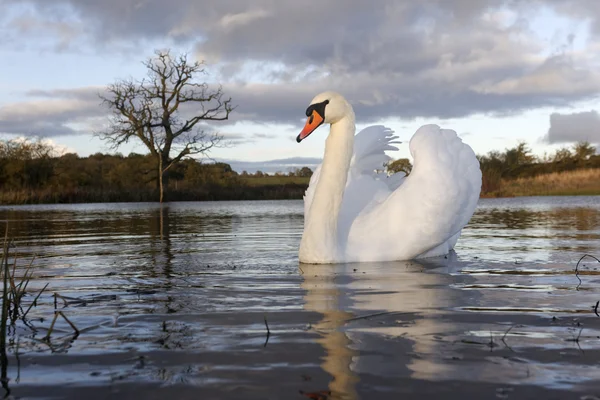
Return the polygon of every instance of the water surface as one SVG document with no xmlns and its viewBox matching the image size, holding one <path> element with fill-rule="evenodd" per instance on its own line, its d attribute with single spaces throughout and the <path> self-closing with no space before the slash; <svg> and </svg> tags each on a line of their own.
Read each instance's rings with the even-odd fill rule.
<svg viewBox="0 0 600 400">
<path fill-rule="evenodd" d="M 456 246 L 456 253 L 444 258 L 417 261 L 323 266 L 298 265 L 297 251 L 302 231 L 304 205 L 299 201 L 173 203 L 162 206 L 146 203 L 0 207 L 0 220 L 7 220 L 22 267 L 35 255 L 30 292 L 50 284 L 29 315 L 30 329 L 19 322 L 9 337 L 8 387 L 13 395 L 28 398 L 165 398 L 320 398 L 324 399 L 456 397 L 507 398 L 578 398 L 600 394 L 600 321 L 592 308 L 600 298 L 600 265 L 590 258 L 581 262 L 575 275 L 576 262 L 585 254 L 600 255 L 600 197 L 549 197 L 481 200 L 477 212 Z M 54 292 L 61 295 L 56 305 L 82 331 L 75 339 L 66 321 L 58 319 L 49 342 L 42 341 L 54 313 Z"/>
</svg>

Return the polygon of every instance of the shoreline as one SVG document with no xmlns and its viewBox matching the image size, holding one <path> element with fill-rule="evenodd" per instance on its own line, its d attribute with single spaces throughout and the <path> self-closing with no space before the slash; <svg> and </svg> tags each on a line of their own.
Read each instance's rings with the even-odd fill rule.
<svg viewBox="0 0 600 400">
<path fill-rule="evenodd" d="M 90 199 L 89 201 L 51 202 L 0 202 L 0 207 L 11 206 L 53 205 L 98 204 L 136 203 L 155 203 L 160 204 L 159 201 L 143 199 L 139 200 L 134 199 L 112 200 L 107 201 Z M 596 191 L 590 193 L 586 192 L 578 193 L 534 193 L 530 194 L 506 195 L 485 194 L 478 197 L 481 199 L 503 199 L 523 197 L 577 197 L 600 196 L 600 191 Z M 180 199 L 166 200 L 163 204 L 179 202 L 227 202 L 260 201 L 302 200 L 302 197 L 276 197 L 258 198 L 254 198 L 250 197 L 233 199 L 229 198 L 193 199 Z"/>
<path fill-rule="evenodd" d="M 309 177 L 270 176 L 258 178 L 242 178 L 235 184 L 215 184 L 209 183 L 192 188 L 174 188 L 165 192 L 165 202 L 184 201 L 228 201 L 271 200 L 302 200 L 309 183 Z M 490 184 L 484 172 L 480 198 L 502 198 L 543 196 L 600 196 L 600 167 L 557 172 L 513 179 L 500 179 Z M 104 203 L 157 202 L 158 192 L 154 189 L 142 189 L 94 188 L 84 187 L 80 188 L 51 189 L 36 189 L 5 190 L 0 193 L 0 205 L 67 204 Z"/>
</svg>

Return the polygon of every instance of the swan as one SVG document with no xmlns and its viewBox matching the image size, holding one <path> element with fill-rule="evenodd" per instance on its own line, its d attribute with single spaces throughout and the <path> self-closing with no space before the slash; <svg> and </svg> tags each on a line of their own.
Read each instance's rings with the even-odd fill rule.
<svg viewBox="0 0 600 400">
<path fill-rule="evenodd" d="M 355 113 L 348 101 L 339 93 L 329 91 L 317 95 L 306 110 L 307 119 L 304 127 L 296 139 L 299 144 L 323 124 L 330 124 L 330 132 L 326 140 L 323 160 L 313 173 L 304 196 L 304 227 L 299 250 L 299 262 L 310 264 L 329 264 L 351 262 L 369 262 L 407 260 L 445 255 L 455 246 L 463 228 L 474 214 L 481 188 L 481 169 L 473 150 L 458 137 L 455 131 L 443 129 L 436 125 L 425 125 L 419 128 L 410 140 L 409 147 L 414 160 L 412 172 L 407 176 L 397 173 L 389 177 L 384 173 L 378 173 L 391 158 L 384 153 L 389 150 L 397 150 L 397 142 L 392 130 L 381 125 L 367 127 L 355 135 Z"/>
</svg>

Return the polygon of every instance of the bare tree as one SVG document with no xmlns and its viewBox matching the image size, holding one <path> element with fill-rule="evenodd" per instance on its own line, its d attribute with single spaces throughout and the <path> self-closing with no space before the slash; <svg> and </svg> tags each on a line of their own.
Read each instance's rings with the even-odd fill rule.
<svg viewBox="0 0 600 400">
<path fill-rule="evenodd" d="M 97 133 L 100 138 L 107 141 L 114 150 L 131 139 L 140 140 L 156 158 L 157 182 L 161 203 L 164 197 L 164 189 L 168 184 L 168 169 L 184 158 L 197 154 L 205 154 L 222 143 L 222 136 L 215 132 L 208 134 L 198 124 L 202 121 L 226 121 L 233 109 L 230 98 L 225 97 L 221 86 L 211 89 L 207 83 L 200 83 L 194 78 L 205 73 L 204 63 L 198 61 L 191 63 L 185 54 L 172 57 L 169 51 L 156 51 L 155 56 L 145 61 L 144 65 L 148 71 L 147 78 L 140 80 L 120 80 L 107 87 L 107 94 L 99 96 L 112 112 L 109 130 Z"/>
</svg>

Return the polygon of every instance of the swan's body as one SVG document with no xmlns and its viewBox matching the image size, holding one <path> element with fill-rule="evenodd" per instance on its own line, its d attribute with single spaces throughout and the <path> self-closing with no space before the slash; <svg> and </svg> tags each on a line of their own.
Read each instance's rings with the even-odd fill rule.
<svg viewBox="0 0 600 400">
<path fill-rule="evenodd" d="M 341 95 L 329 92 L 316 96 L 307 112 L 308 122 L 297 141 L 304 139 L 322 123 L 331 123 L 322 164 L 315 170 L 305 195 L 305 224 L 298 257 L 302 263 L 323 264 L 332 263 L 404 260 L 444 255 L 452 249 L 475 210 L 481 187 L 481 171 L 473 150 L 451 130 L 440 129 L 437 125 L 426 125 L 417 130 L 410 142 L 410 150 L 414 159 L 413 168 L 409 176 L 398 173 L 390 177 L 383 173 L 377 173 L 390 158 L 383 152 L 395 149 L 393 132 L 382 126 L 371 126 L 355 135 L 355 117 L 351 106 Z"/>
</svg>

